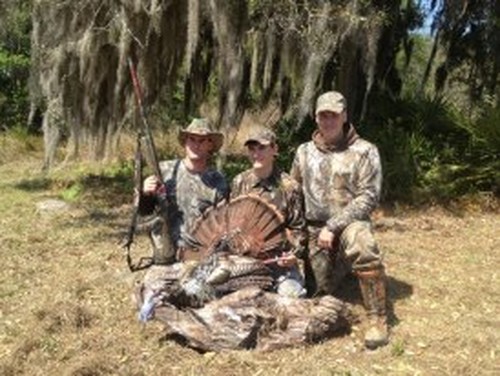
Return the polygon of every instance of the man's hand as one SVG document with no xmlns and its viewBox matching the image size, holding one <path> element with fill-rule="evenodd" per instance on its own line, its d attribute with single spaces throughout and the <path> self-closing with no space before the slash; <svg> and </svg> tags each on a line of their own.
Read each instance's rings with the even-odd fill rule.
<svg viewBox="0 0 500 376">
<path fill-rule="evenodd" d="M 335 234 L 326 227 L 323 227 L 320 232 L 318 236 L 318 241 L 317 241 L 319 248 L 325 249 L 329 249 L 329 250 L 333 249 L 333 245 L 335 238 Z"/>
<path fill-rule="evenodd" d="M 160 183 L 157 177 L 153 175 L 146 178 L 143 183 L 143 190 L 144 194 L 149 195 L 155 194 L 157 190 L 160 185 Z"/>
<path fill-rule="evenodd" d="M 278 262 L 277 263 L 278 266 L 283 267 L 289 268 L 295 266 L 297 263 L 297 257 L 291 252 L 284 252 L 279 258 Z"/>
</svg>

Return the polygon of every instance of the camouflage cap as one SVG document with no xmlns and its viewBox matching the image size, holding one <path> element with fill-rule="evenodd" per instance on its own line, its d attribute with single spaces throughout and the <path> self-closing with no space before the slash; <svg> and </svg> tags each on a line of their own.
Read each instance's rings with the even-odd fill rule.
<svg viewBox="0 0 500 376">
<path fill-rule="evenodd" d="M 274 132 L 267 128 L 259 127 L 253 129 L 247 137 L 244 144 L 246 147 L 249 143 L 254 142 L 258 143 L 262 145 L 270 145 L 276 143 L 276 136 Z"/>
<path fill-rule="evenodd" d="M 223 143 L 224 137 L 222 133 L 214 130 L 209 120 L 204 118 L 196 118 L 191 121 L 188 127 L 180 131 L 178 138 L 181 145 L 183 146 L 185 145 L 186 137 L 190 134 L 201 136 L 209 136 L 212 140 L 214 144 L 214 152 L 217 152 L 221 147 Z"/>
<path fill-rule="evenodd" d="M 331 91 L 323 94 L 318 97 L 316 104 L 316 109 L 315 113 L 316 115 L 321 112 L 326 111 L 330 111 L 336 113 L 342 113 L 346 109 L 347 105 L 346 99 L 344 97 L 341 93 L 335 91 Z"/>
</svg>

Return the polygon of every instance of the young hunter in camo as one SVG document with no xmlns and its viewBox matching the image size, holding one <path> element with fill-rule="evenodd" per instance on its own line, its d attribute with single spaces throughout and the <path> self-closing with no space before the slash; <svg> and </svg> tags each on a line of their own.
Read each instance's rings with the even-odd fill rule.
<svg viewBox="0 0 500 376">
<path fill-rule="evenodd" d="M 247 138 L 245 144 L 252 167 L 236 176 L 233 180 L 231 188 L 231 198 L 244 194 L 256 194 L 275 206 L 284 216 L 286 225 L 290 232 L 291 243 L 286 249 L 280 250 L 284 253 L 280 258 L 288 259 L 283 263 L 279 262 L 273 265 L 274 273 L 279 283 L 277 289 L 282 295 L 305 296 L 306 290 L 302 287 L 303 279 L 297 266 L 297 260 L 306 258 L 306 246 L 307 240 L 306 235 L 302 193 L 300 185 L 286 173 L 278 169 L 274 163 L 274 159 L 277 152 L 276 136 L 271 130 L 261 127 L 256 127 Z"/>
<path fill-rule="evenodd" d="M 166 255 L 162 263 L 168 264 L 177 261 L 176 256 L 181 248 L 186 246 L 189 242 L 189 228 L 192 224 L 207 208 L 215 205 L 228 197 L 229 193 L 229 187 L 223 174 L 210 167 L 208 163 L 211 156 L 220 149 L 223 141 L 223 135 L 213 130 L 208 120 L 204 119 L 194 119 L 187 128 L 179 133 L 179 142 L 184 147 L 186 156 L 182 159 L 170 160 L 160 162 L 160 167 L 165 184 L 167 198 L 170 203 L 168 214 L 170 229 L 167 229 L 165 221 L 159 218 L 154 222 L 150 235 L 154 247 L 162 250 L 161 254 Z M 155 176 L 146 178 L 144 185 L 144 194 L 153 200 L 155 191 L 158 186 Z M 173 244 L 166 239 L 168 235 Z"/>
<path fill-rule="evenodd" d="M 347 120 L 346 101 L 342 94 L 335 92 L 327 92 L 318 98 L 315 112 L 318 129 L 313 133 L 312 140 L 299 146 L 290 173 L 302 186 L 305 202 L 305 214 L 309 238 L 308 245 L 309 249 L 310 275 L 306 276 L 309 291 L 315 295 L 333 294 L 344 276 L 350 272 L 354 273 L 359 279 L 363 299 L 369 318 L 369 328 L 365 334 L 365 345 L 369 348 L 375 348 L 387 343 L 388 337 L 386 314 L 385 279 L 381 254 L 375 241 L 369 216 L 379 203 L 382 180 L 382 171 L 378 149 L 371 143 L 359 137 L 354 128 Z"/>
</svg>

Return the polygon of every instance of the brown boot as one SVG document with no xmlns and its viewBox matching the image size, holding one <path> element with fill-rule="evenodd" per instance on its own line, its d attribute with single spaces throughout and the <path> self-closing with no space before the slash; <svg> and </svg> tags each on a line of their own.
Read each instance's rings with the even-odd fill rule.
<svg viewBox="0 0 500 376">
<path fill-rule="evenodd" d="M 357 272 L 364 305 L 368 313 L 369 325 L 365 335 L 365 346 L 369 349 L 373 349 L 388 344 L 388 331 L 386 311 L 386 296 L 385 275 L 383 269 L 376 270 Z"/>
</svg>

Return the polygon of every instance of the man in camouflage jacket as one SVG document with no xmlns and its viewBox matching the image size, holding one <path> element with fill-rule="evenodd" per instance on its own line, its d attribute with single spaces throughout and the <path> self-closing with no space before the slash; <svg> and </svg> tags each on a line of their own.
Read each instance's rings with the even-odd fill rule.
<svg viewBox="0 0 500 376">
<path fill-rule="evenodd" d="M 380 197 L 382 178 L 381 163 L 377 147 L 358 136 L 352 124 L 347 121 L 346 101 L 342 94 L 337 92 L 326 92 L 319 97 L 316 104 L 315 119 L 318 127 L 312 136 L 312 140 L 299 146 L 292 167 L 291 174 L 302 186 L 305 199 L 305 213 L 309 238 L 309 254 L 315 294 L 333 294 L 343 277 L 352 270 L 359 279 L 363 300 L 369 316 L 369 328 L 365 334 L 365 345 L 371 349 L 386 344 L 388 339 L 384 269 L 381 256 L 373 235 L 370 219 L 370 215 L 377 205 Z"/>
<path fill-rule="evenodd" d="M 185 158 L 159 162 L 165 186 L 167 199 L 170 204 L 168 212 L 168 222 L 159 216 L 154 223 L 150 234 L 155 253 L 162 255 L 160 260 L 155 260 L 156 263 L 175 263 L 178 252 L 189 243 L 188 231 L 193 222 L 209 207 L 214 206 L 219 202 L 228 198 L 229 188 L 225 178 L 221 173 L 210 167 L 209 162 L 212 155 L 219 150 L 223 142 L 223 134 L 213 130 L 209 120 L 195 118 L 185 130 L 180 131 L 178 139 L 185 151 Z M 146 200 L 154 201 L 160 184 L 155 176 L 150 176 L 144 180 L 143 189 Z M 142 207 L 151 207 L 153 206 L 143 203 Z M 167 222 L 170 228 L 166 227 Z"/>
<path fill-rule="evenodd" d="M 283 295 L 305 297 L 306 290 L 302 287 L 303 281 L 297 266 L 298 260 L 306 257 L 306 236 L 303 206 L 303 195 L 299 184 L 286 173 L 278 169 L 274 162 L 278 150 L 275 133 L 270 130 L 262 127 L 255 127 L 246 140 L 245 144 L 252 167 L 236 176 L 232 182 L 231 191 L 231 198 L 244 194 L 255 194 L 266 200 L 273 205 L 283 214 L 287 228 L 290 230 L 290 243 L 275 265 L 271 266 L 278 281 L 277 292 Z"/>
</svg>

